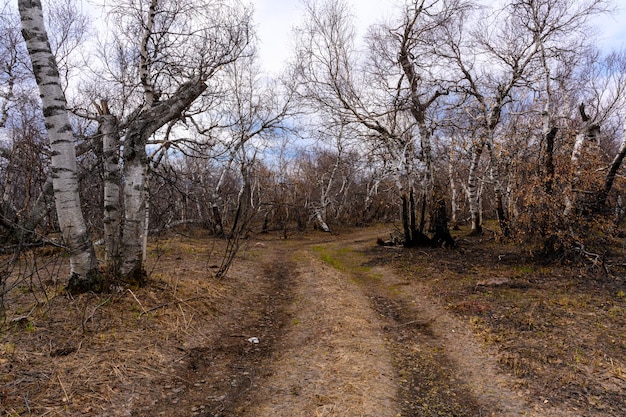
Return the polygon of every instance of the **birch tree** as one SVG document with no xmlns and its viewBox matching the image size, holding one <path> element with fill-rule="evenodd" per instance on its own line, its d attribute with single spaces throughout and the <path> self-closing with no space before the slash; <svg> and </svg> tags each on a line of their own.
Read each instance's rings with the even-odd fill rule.
<svg viewBox="0 0 626 417">
<path fill-rule="evenodd" d="M 369 138 L 371 145 L 385 150 L 386 163 L 394 173 L 403 208 L 402 217 L 406 245 L 430 243 L 430 239 L 424 234 L 428 200 L 432 198 L 433 169 L 428 112 L 439 97 L 447 93 L 445 85 L 435 82 L 433 75 L 436 70 L 431 51 L 438 46 L 431 42 L 437 38 L 435 32 L 460 6 L 461 2 L 413 1 L 405 4 L 400 18 L 390 25 L 379 25 L 371 29 L 369 36 L 369 50 L 366 61 L 359 62 L 349 12 L 344 2 L 307 3 L 307 20 L 304 25 L 298 53 L 302 96 L 318 110 L 335 115 L 332 120 L 340 120 L 359 127 L 364 138 Z M 422 205 L 419 214 L 417 200 Z"/>
<path fill-rule="evenodd" d="M 220 147 L 223 153 L 228 155 L 212 193 L 212 208 L 217 234 L 232 237 L 232 233 L 226 235 L 222 222 L 224 217 L 220 193 L 227 174 L 235 164 L 254 165 L 257 157 L 251 158 L 248 152 L 261 153 L 263 149 L 267 148 L 274 137 L 289 129 L 284 121 L 295 115 L 294 96 L 295 91 L 290 81 L 272 80 L 265 76 L 258 65 L 256 51 L 252 49 L 249 54 L 243 57 L 225 69 L 224 87 L 229 93 L 213 112 L 218 114 L 213 119 L 219 119 L 224 128 L 222 134 Z M 247 169 L 239 169 L 240 175 L 252 173 Z M 242 179 L 242 184 L 251 179 Z"/>
<path fill-rule="evenodd" d="M 373 100 L 378 97 L 365 92 L 365 81 L 363 73 L 359 72 L 358 51 L 356 46 L 355 31 L 348 6 L 345 2 L 326 1 L 317 3 L 308 1 L 305 5 L 306 11 L 305 21 L 298 31 L 299 35 L 294 72 L 299 81 L 299 94 L 302 101 L 311 111 L 320 113 L 326 122 L 325 131 L 340 128 L 346 124 L 351 124 L 360 128 L 363 136 L 379 141 L 384 148 L 400 149 L 397 158 L 399 167 L 396 171 L 397 185 L 408 205 L 408 192 L 404 194 L 405 185 L 401 179 L 404 168 L 412 166 L 414 148 L 409 145 L 410 140 L 406 135 L 402 136 L 402 129 L 394 120 L 399 112 L 398 108 L 391 109 L 383 102 Z M 412 241 L 409 223 L 405 221 L 405 239 L 407 244 Z M 377 86 L 385 85 L 382 95 L 389 94 L 389 89 L 384 80 L 377 79 Z M 397 92 L 391 91 L 391 97 L 397 96 Z M 408 214 L 402 218 L 405 220 L 409 218 Z M 339 124 L 331 126 L 332 121 Z M 408 162 L 402 167 L 402 161 Z"/>
<path fill-rule="evenodd" d="M 73 135 L 69 120 L 66 103 L 55 58 L 51 50 L 44 23 L 42 7 L 40 0 L 19 0 L 18 5 L 23 29 L 22 31 L 31 60 L 33 72 L 39 87 L 42 107 L 52 151 L 51 164 L 51 172 L 57 216 L 62 233 L 70 255 L 71 275 L 67 290 L 73 292 L 97 289 L 101 286 L 102 277 L 98 269 L 98 264 L 92 242 L 89 236 L 81 210 Z"/>
<path fill-rule="evenodd" d="M 577 195 L 581 192 L 580 184 L 583 173 L 581 163 L 581 156 L 588 143 L 599 144 L 603 129 L 611 125 L 621 125 L 623 130 L 623 115 L 626 110 L 626 52 L 613 52 L 603 57 L 597 52 L 592 55 L 583 69 L 584 73 L 581 83 L 584 87 L 584 93 L 578 96 L 582 101 L 578 108 L 579 121 L 570 157 L 571 169 L 571 176 L 568 190 L 564 193 L 565 207 L 563 213 L 564 217 L 569 218 L 579 208 L 577 203 L 579 199 Z M 599 214 L 607 209 L 607 199 L 611 191 L 618 172 L 626 155 L 623 132 L 616 132 L 622 135 L 619 146 L 610 163 L 607 164 L 604 176 L 596 190 L 584 190 L 592 193 L 593 197 L 587 204 L 592 212 Z"/>
<path fill-rule="evenodd" d="M 471 39 L 466 39 L 465 28 L 458 26 L 447 32 L 450 40 L 448 55 L 463 74 L 461 89 L 468 99 L 464 105 L 472 122 L 480 127 L 473 141 L 467 186 L 471 217 L 471 234 L 478 234 L 482 232 L 480 221 L 478 170 L 483 151 L 487 149 L 489 154 L 496 198 L 498 216 L 502 230 L 506 233 L 508 227 L 502 201 L 502 185 L 500 180 L 494 139 L 495 131 L 501 120 L 504 108 L 511 98 L 512 91 L 521 84 L 535 56 L 532 39 L 518 29 L 518 25 L 512 15 L 498 15 L 501 20 L 491 22 L 486 14 L 478 17 L 477 27 L 470 35 Z M 478 63 L 476 57 L 483 57 Z"/>
<path fill-rule="evenodd" d="M 496 13 L 479 12 L 472 28 L 466 24 L 451 27 L 447 34 L 449 42 L 446 54 L 462 72 L 464 80 L 460 87 L 468 100 L 464 105 L 470 118 L 480 129 L 474 139 L 467 185 L 471 216 L 472 233 L 481 233 L 479 198 L 478 170 L 483 151 L 487 149 L 496 203 L 496 210 L 502 233 L 508 235 L 510 228 L 506 210 L 504 181 L 499 170 L 498 144 L 502 139 L 498 130 L 507 108 L 515 97 L 521 97 L 520 92 L 527 88 L 540 73 L 538 69 L 543 65 L 546 91 L 550 92 L 551 79 L 547 61 L 556 55 L 558 44 L 565 49 L 578 41 L 574 40 L 567 45 L 563 42 L 571 33 L 577 31 L 589 16 L 595 13 L 602 1 L 591 1 L 574 4 L 566 4 L 561 0 L 526 0 L 512 2 L 504 6 Z M 544 106 L 544 134 L 547 141 L 552 142 L 557 131 L 550 123 L 550 114 Z M 551 162 L 548 157 L 547 164 L 549 171 Z M 548 99 L 545 104 L 550 108 L 551 104 Z M 551 187 L 549 181 L 546 186 Z"/>
<path fill-rule="evenodd" d="M 112 5 L 108 17 L 116 22 L 111 39 L 103 51 L 101 60 L 104 70 L 98 83 L 98 89 L 92 88 L 93 101 L 107 103 L 96 108 L 98 112 L 91 117 L 98 120 L 103 137 L 116 141 L 115 136 L 119 136 L 122 149 L 116 161 L 114 149 L 108 149 L 105 178 L 116 179 L 118 166 L 123 180 L 120 200 L 111 180 L 105 211 L 108 227 L 108 259 L 116 261 L 109 266 L 123 281 L 133 284 L 142 284 L 145 273 L 143 267 L 148 226 L 147 180 L 151 164 L 172 147 L 194 146 L 206 131 L 198 124 L 202 114 L 222 92 L 217 81 L 221 68 L 235 61 L 243 54 L 251 39 L 250 22 L 251 12 L 236 2 L 225 4 L 218 1 L 122 0 Z M 189 126 L 196 129 L 197 136 L 187 139 L 180 138 L 177 130 L 190 131 Z M 115 217 L 121 208 L 117 202 L 123 202 L 119 223 Z M 153 146 L 154 151 L 148 154 L 147 146 Z M 137 56 L 129 52 L 133 50 L 138 51 Z M 114 243 L 119 235 L 119 245 Z"/>
<path fill-rule="evenodd" d="M 29 58 L 21 32 L 20 15 L 5 2 L 0 7 L 0 86 L 0 165 L 2 169 L 0 212 L 0 222 L 5 240 L 12 243 L 23 240 L 32 240 L 31 218 L 38 211 L 44 212 L 43 217 L 51 211 L 38 209 L 37 201 L 44 201 L 48 188 L 51 202 L 51 181 L 46 181 L 47 171 L 46 146 L 47 138 L 44 129 L 39 97 L 34 92 L 37 88 L 33 78 Z"/>
</svg>

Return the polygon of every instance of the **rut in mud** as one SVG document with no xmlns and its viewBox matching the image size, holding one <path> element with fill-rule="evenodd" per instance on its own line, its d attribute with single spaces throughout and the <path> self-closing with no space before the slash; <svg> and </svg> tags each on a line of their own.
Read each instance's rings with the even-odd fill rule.
<svg viewBox="0 0 626 417">
<path fill-rule="evenodd" d="M 233 305 L 213 335 L 202 343 L 184 350 L 177 367 L 176 376 L 172 384 L 165 380 L 159 383 L 167 388 L 159 400 L 152 406 L 135 409 L 132 415 L 142 416 L 147 415 L 223 417 L 241 415 L 243 409 L 247 407 L 254 392 L 267 376 L 266 368 L 272 359 L 274 351 L 280 342 L 289 318 L 286 308 L 291 304 L 293 297 L 291 289 L 293 264 L 283 260 L 285 256 L 279 252 L 262 264 L 261 273 L 253 278 L 255 290 L 246 294 Z"/>
</svg>

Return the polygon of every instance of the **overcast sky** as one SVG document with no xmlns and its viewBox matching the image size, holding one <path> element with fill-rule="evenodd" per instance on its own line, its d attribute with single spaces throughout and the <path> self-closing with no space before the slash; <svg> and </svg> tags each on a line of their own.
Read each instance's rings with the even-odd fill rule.
<svg viewBox="0 0 626 417">
<path fill-rule="evenodd" d="M 276 72 L 280 70 L 284 62 L 290 53 L 292 33 L 292 28 L 299 23 L 302 17 L 302 4 L 300 0 L 251 0 L 255 7 L 255 20 L 260 41 L 260 52 L 263 68 L 269 71 Z M 626 0 L 613 0 L 620 9 L 618 12 L 597 20 L 601 44 L 606 49 L 626 47 Z M 360 31 L 359 35 L 363 35 L 367 27 L 383 18 L 392 16 L 396 0 L 347 0 L 352 6 L 356 21 Z M 493 0 L 497 3 L 501 0 Z"/>
<path fill-rule="evenodd" d="M 251 0 L 255 8 L 255 20 L 257 27 L 257 32 L 261 41 L 260 50 L 263 68 L 269 71 L 279 71 L 282 65 L 289 55 L 291 46 L 292 30 L 302 19 L 303 7 L 300 0 Z M 364 34 L 367 27 L 381 19 L 392 15 L 393 7 L 397 2 L 393 0 L 348 0 L 352 7 L 355 20 L 359 28 L 360 36 Z"/>
</svg>

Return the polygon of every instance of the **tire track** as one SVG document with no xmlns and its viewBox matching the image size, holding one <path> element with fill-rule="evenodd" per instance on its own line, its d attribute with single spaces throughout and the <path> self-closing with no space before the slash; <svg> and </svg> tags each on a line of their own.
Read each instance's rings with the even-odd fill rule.
<svg viewBox="0 0 626 417">
<path fill-rule="evenodd" d="M 345 275 L 316 259 L 308 253 L 302 251 L 295 254 L 298 261 L 294 282 L 294 300 L 290 312 L 292 319 L 289 331 L 286 335 L 282 349 L 276 351 L 274 360 L 271 366 L 271 376 L 258 387 L 257 405 L 248 410 L 246 415 L 258 417 L 331 416 L 353 417 L 362 416 L 396 416 L 398 412 L 396 394 L 398 389 L 390 357 L 385 347 L 381 324 L 367 299 L 353 282 Z"/>
</svg>

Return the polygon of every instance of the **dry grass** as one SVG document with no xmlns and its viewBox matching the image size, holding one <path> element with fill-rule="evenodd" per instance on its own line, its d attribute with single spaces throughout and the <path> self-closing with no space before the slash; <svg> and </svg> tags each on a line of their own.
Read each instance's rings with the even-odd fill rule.
<svg viewBox="0 0 626 417">
<path fill-rule="evenodd" d="M 211 279 L 210 261 L 214 256 L 213 251 L 220 242 L 178 237 L 151 243 L 148 265 L 152 270 L 150 286 L 135 290 L 128 289 L 109 294 L 85 294 L 69 298 L 63 291 L 63 282 L 56 277 L 67 276 L 66 259 L 57 254 L 30 253 L 20 261 L 7 283 L 15 288 L 5 297 L 6 318 L 0 334 L 0 405 L 4 415 L 80 415 L 115 414 L 111 410 L 125 407 L 154 394 L 155 382 L 172 377 L 176 360 L 185 354 L 180 351 L 197 340 L 203 340 L 213 330 L 209 323 L 220 313 L 218 309 L 222 299 L 234 290 L 229 284 Z"/>
<path fill-rule="evenodd" d="M 287 241 L 249 241 L 226 280 L 213 279 L 224 242 L 200 237 L 171 236 L 150 243 L 148 267 L 151 279 L 147 287 L 106 294 L 85 294 L 71 298 L 64 295 L 62 277 L 67 276 L 67 259 L 59 252 L 31 252 L 17 262 L 4 288 L 11 288 L 4 300 L 7 314 L 0 330 L 0 416 L 255 415 L 347 416 L 364 414 L 363 410 L 393 409 L 405 402 L 404 410 L 422 415 L 472 415 L 483 403 L 476 404 L 454 360 L 453 340 L 440 337 L 447 323 L 457 322 L 456 332 L 473 330 L 488 349 L 499 351 L 499 365 L 524 398 L 581 416 L 620 416 L 626 405 L 626 291 L 623 270 L 610 269 L 614 276 L 600 276 L 575 266 L 551 266 L 531 262 L 519 248 L 492 241 L 464 240 L 456 250 L 410 250 L 374 247 L 373 230 L 363 230 L 344 238 L 318 234 Z M 434 316 L 424 313 L 427 302 L 432 304 Z M 246 341 L 251 335 L 260 337 L 259 345 Z M 387 275 L 389 267 L 396 269 L 393 280 Z M 398 383 L 406 388 L 397 399 Z M 467 352 L 460 345 L 456 356 Z"/>
<path fill-rule="evenodd" d="M 626 379 L 623 372 L 626 361 L 626 301 L 623 295 L 626 287 L 623 272 L 618 269 L 619 259 L 613 260 L 612 276 L 606 276 L 590 270 L 584 265 L 549 265 L 530 259 L 522 248 L 497 243 L 492 240 L 465 239 L 456 250 L 422 250 L 404 251 L 400 257 L 378 249 L 380 262 L 391 263 L 407 278 L 424 284 L 430 296 L 468 324 L 477 333 L 481 335 L 485 343 L 499 350 L 501 365 L 505 371 L 521 379 L 520 390 L 541 402 L 558 407 L 567 407 L 580 415 L 621 416 L 626 406 Z"/>
</svg>

